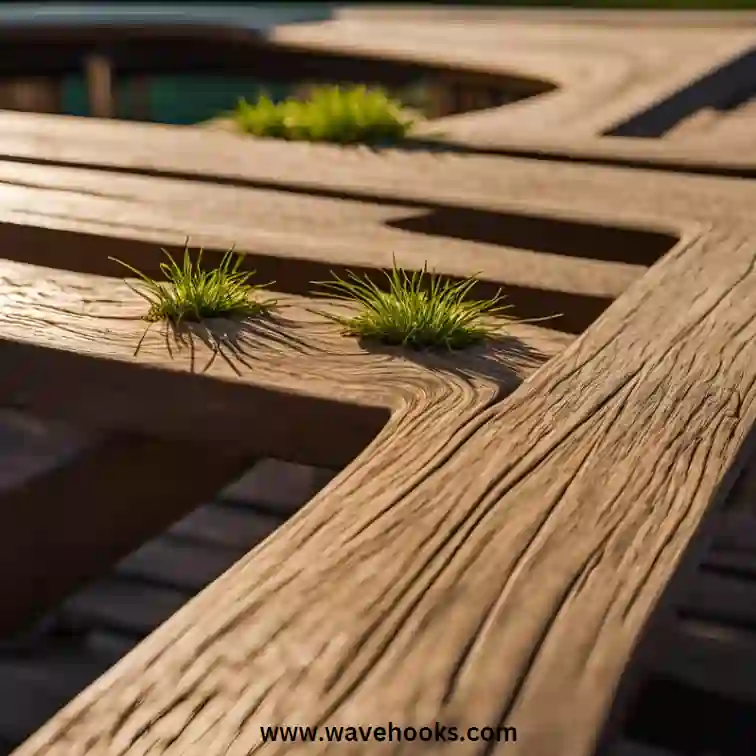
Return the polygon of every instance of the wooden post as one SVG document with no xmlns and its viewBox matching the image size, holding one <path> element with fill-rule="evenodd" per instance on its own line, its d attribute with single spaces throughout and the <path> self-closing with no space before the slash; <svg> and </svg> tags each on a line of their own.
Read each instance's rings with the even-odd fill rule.
<svg viewBox="0 0 756 756">
<path fill-rule="evenodd" d="M 98 53 L 93 53 L 85 59 L 85 74 L 87 82 L 87 86 L 90 114 L 95 117 L 106 118 L 112 118 L 115 114 L 115 100 L 113 90 L 113 73 L 111 60 L 105 55 Z"/>
</svg>

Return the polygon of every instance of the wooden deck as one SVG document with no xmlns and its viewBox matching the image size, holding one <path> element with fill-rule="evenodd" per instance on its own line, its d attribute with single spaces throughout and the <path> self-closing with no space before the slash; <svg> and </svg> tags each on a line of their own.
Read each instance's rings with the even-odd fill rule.
<svg viewBox="0 0 756 756">
<path fill-rule="evenodd" d="M 0 646 L 0 751 L 4 756 L 159 625 L 284 522 L 320 490 L 335 474 L 331 471 L 261 459 L 236 483 L 225 488 L 214 502 L 201 506 L 121 561 L 113 572 L 87 586 L 54 608 L 42 624 Z M 24 459 L 30 459 L 29 449 L 41 449 L 38 439 L 29 438 Z"/>
<path fill-rule="evenodd" d="M 751 83 L 752 26 L 621 26 L 605 20 L 563 29 L 526 19 L 466 26 L 448 21 L 361 20 L 360 14 L 280 31 L 280 44 L 367 52 L 541 75 L 564 59 L 559 92 L 453 121 L 435 148 L 371 150 L 252 140 L 219 131 L 0 113 L 0 354 L 3 403 L 17 414 L 75 426 L 66 460 L 33 473 L 9 459 L 2 511 L 14 539 L 0 554 L 2 622 L 6 633 L 38 615 L 49 621 L 7 641 L 0 663 L 0 739 L 19 756 L 121 756 L 376 751 L 372 742 L 262 743 L 260 727 L 275 725 L 517 727 L 517 742 L 459 741 L 461 754 L 751 756 L 756 748 L 756 534 L 754 433 L 756 246 L 754 159 L 744 145 L 682 138 L 684 118 Z M 329 270 L 378 273 L 394 259 L 407 268 L 429 267 L 456 278 L 479 272 L 479 294 L 501 287 L 521 317 L 561 316 L 537 325 L 502 321 L 502 337 L 464 355 L 410 354 L 345 338 L 315 311 L 340 306 L 313 293 Z M 161 245 L 177 250 L 187 234 L 215 254 L 235 242 L 264 279 L 274 279 L 281 306 L 275 318 L 241 324 L 215 322 L 175 334 L 153 328 L 139 347 L 141 302 L 122 282 L 109 254 L 153 273 Z M 391 753 L 441 752 L 442 743 L 389 743 Z M 251 479 L 230 493 L 224 486 L 252 465 Z M 637 127 L 655 140 L 605 137 Z M 591 63 L 601 70 L 581 87 L 578 73 Z"/>
</svg>

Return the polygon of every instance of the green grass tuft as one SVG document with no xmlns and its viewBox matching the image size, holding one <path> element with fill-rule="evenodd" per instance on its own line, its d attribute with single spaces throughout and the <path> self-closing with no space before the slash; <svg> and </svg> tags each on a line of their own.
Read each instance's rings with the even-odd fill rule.
<svg viewBox="0 0 756 756">
<path fill-rule="evenodd" d="M 270 137 L 292 140 L 346 144 L 365 143 L 370 144 L 395 142 L 405 138 L 413 122 L 404 115 L 401 104 L 379 89 L 369 89 L 364 86 L 349 88 L 330 86 L 314 89 L 306 100 L 288 99 L 280 103 L 275 103 L 263 96 L 254 104 L 240 100 L 232 116 L 238 128 L 245 133 L 260 137 Z"/>
<path fill-rule="evenodd" d="M 368 278 L 361 278 L 350 272 L 346 280 L 335 276 L 333 281 L 320 283 L 326 293 L 337 299 L 359 304 L 361 310 L 355 315 L 346 317 L 327 313 L 321 314 L 341 325 L 347 334 L 375 340 L 385 344 L 406 346 L 417 350 L 431 348 L 460 349 L 477 343 L 496 334 L 499 328 L 486 317 L 498 315 L 510 307 L 499 304 L 503 298 L 499 293 L 489 300 L 468 300 L 467 296 L 476 282 L 475 278 L 455 282 L 427 272 L 427 264 L 422 271 L 409 273 L 397 267 L 395 261 L 392 271 L 386 274 L 389 282 L 388 291 L 384 291 Z"/>
<path fill-rule="evenodd" d="M 218 267 L 210 270 L 202 269 L 201 264 L 203 250 L 199 250 L 196 262 L 192 262 L 187 245 L 184 250 L 183 264 L 179 265 L 165 249 L 168 262 L 161 263 L 160 268 L 167 280 L 157 282 L 130 265 L 115 258 L 109 258 L 133 272 L 139 279 L 136 287 L 126 282 L 134 291 L 148 302 L 149 308 L 144 318 L 148 322 L 168 321 L 176 326 L 183 321 L 197 322 L 211 318 L 236 316 L 241 317 L 261 314 L 276 304 L 274 299 L 263 300 L 255 297 L 266 285 L 253 285 L 248 282 L 254 271 L 239 271 L 242 255 L 234 256 L 233 248 L 225 253 Z"/>
</svg>

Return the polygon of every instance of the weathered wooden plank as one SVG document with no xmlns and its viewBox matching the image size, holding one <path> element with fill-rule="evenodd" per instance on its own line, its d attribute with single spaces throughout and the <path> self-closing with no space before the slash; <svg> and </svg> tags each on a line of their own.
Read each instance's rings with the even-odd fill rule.
<svg viewBox="0 0 756 756">
<path fill-rule="evenodd" d="M 326 155 L 332 164 L 337 160 L 345 167 L 354 169 L 355 155 L 365 156 L 365 149 L 335 149 L 321 145 L 297 145 L 237 136 L 220 131 L 140 123 L 0 111 L 0 158 L 44 163 L 118 168 L 131 171 L 204 174 L 209 177 L 262 177 L 256 161 L 247 152 L 254 150 L 272 156 L 282 172 L 278 181 L 307 181 L 311 168 L 321 179 L 326 175 L 331 186 L 338 186 L 343 167 L 335 163 L 336 170 L 326 174 L 317 172 L 318 155 Z M 756 175 L 756 160 L 751 153 L 734 145 L 710 143 L 692 146 L 673 140 L 624 137 L 584 137 L 558 134 L 489 133 L 470 139 L 445 132 L 434 135 L 431 129 L 426 138 L 431 148 L 476 149 L 500 155 L 612 165 L 646 166 L 664 170 L 750 176 Z M 410 165 L 428 159 L 411 150 L 400 150 L 404 161 Z M 430 179 L 425 172 L 419 169 L 407 172 L 406 178 L 414 182 Z M 457 186 L 453 180 L 433 184 L 448 190 Z M 237 154 L 236 162 L 225 157 L 232 150 Z M 449 153 L 441 162 L 449 170 Z M 560 172 L 563 167 L 556 163 L 548 166 Z M 505 192 L 507 183 L 499 176 Z M 240 149 L 247 159 L 238 158 Z"/>
<path fill-rule="evenodd" d="M 96 576 L 197 505 L 207 500 L 222 486 L 249 466 L 249 455 L 235 450 L 212 454 L 209 461 L 207 445 L 181 441 L 163 441 L 139 436 L 115 435 L 100 441 L 63 464 L 51 468 L 2 493 L 0 500 L 3 533 L 10 534 L 0 551 L 0 574 L 6 576 L 0 582 L 0 635 L 12 633 L 51 607 L 79 586 Z M 179 475 L 165 475 L 166 470 L 181 470 Z"/>
<path fill-rule="evenodd" d="M 419 207 L 416 194 L 403 202 L 400 194 L 391 198 L 337 198 L 324 187 L 320 196 L 279 186 L 266 188 L 219 186 L 195 182 L 117 175 L 105 172 L 0 163 L 0 201 L 7 220 L 73 231 L 119 236 L 163 246 L 181 245 L 188 235 L 208 247 L 235 245 L 253 258 L 251 265 L 263 276 L 276 281 L 280 289 L 306 294 L 313 279 L 322 280 L 332 270 L 390 268 L 394 259 L 406 268 L 421 269 L 425 263 L 442 273 L 459 277 L 475 273 L 481 281 L 516 289 L 561 293 L 572 295 L 566 310 L 556 298 L 551 310 L 526 316 L 562 313 L 558 323 L 573 321 L 581 298 L 601 300 L 604 307 L 642 275 L 646 267 L 675 244 L 673 236 L 644 231 L 635 224 L 613 228 L 604 217 L 564 219 L 553 213 L 519 213 L 520 206 L 458 197 L 458 205 L 435 205 L 432 191 Z M 45 243 L 43 233 L 27 232 L 28 240 L 21 239 L 22 227 L 3 226 L 10 248 L 35 251 L 31 262 L 58 266 L 68 259 L 86 272 L 119 274 L 118 266 L 90 250 L 94 245 L 81 237 L 55 238 L 57 244 Z M 129 263 L 140 265 L 146 260 L 135 259 L 137 243 L 126 256 Z M 155 268 L 158 259 L 149 245 L 143 245 Z M 280 257 L 293 262 L 282 267 Z"/>
<path fill-rule="evenodd" d="M 316 312 L 329 307 L 328 300 L 281 296 L 277 316 L 244 324 L 221 322 L 193 327 L 177 336 L 161 325 L 145 330 L 143 301 L 124 282 L 3 261 L 0 265 L 0 358 L 14 369 L 0 375 L 4 404 L 102 428 L 122 428 L 192 438 L 208 442 L 234 444 L 234 451 L 338 469 L 362 452 L 389 419 L 391 410 L 408 386 L 423 385 L 431 396 L 438 392 L 450 402 L 459 390 L 473 405 L 517 385 L 531 371 L 570 342 L 570 337 L 532 325 L 503 323 L 502 339 L 464 355 L 395 360 L 383 351 L 366 349 Z M 443 371 L 463 368 L 472 379 L 451 378 Z M 338 428 L 340 432 L 323 437 L 323 427 Z M 51 370 L 59 377 L 54 386 L 47 380 Z M 74 388 L 87 385 L 86 393 Z"/>
<path fill-rule="evenodd" d="M 454 410 L 413 412 L 411 433 L 402 419 L 293 519 L 172 618 L 17 752 L 20 756 L 118 752 L 134 756 L 158 747 L 169 753 L 215 754 L 259 748 L 261 724 L 369 724 L 391 721 L 418 727 L 437 721 L 467 726 L 508 724 L 517 727 L 517 743 L 458 742 L 459 753 L 525 753 L 537 756 L 586 756 L 592 752 L 639 639 L 673 572 L 697 564 L 706 513 L 729 492 L 743 442 L 754 421 L 756 290 L 754 229 L 733 224 L 712 228 L 659 263 L 588 331 L 505 399 L 471 413 L 456 394 Z M 351 753 L 372 753 L 371 743 L 353 743 Z M 286 753 L 299 753 L 312 745 L 286 743 Z M 285 748 L 268 742 L 261 750 L 275 754 Z M 212 686 L 199 683 L 212 673 Z"/>
<path fill-rule="evenodd" d="M 600 135 L 622 125 L 630 135 L 655 136 L 668 120 L 687 114 L 699 101 L 703 104 L 737 89 L 750 71 L 748 65 L 735 66 L 731 63 L 749 52 L 755 38 L 749 28 L 659 28 L 564 25 L 482 22 L 461 24 L 412 22 L 383 18 L 337 18 L 323 22 L 280 26 L 272 31 L 272 39 L 287 49 L 336 51 L 394 60 L 432 62 L 460 70 L 480 70 L 493 73 L 529 76 L 557 84 L 558 90 L 507 106 L 442 118 L 427 124 L 427 130 L 445 131 L 474 144 L 483 136 L 499 133 L 561 133 L 572 136 Z M 728 67 L 727 75 L 716 77 L 712 72 Z M 683 89 L 686 97 L 674 98 Z"/>
</svg>

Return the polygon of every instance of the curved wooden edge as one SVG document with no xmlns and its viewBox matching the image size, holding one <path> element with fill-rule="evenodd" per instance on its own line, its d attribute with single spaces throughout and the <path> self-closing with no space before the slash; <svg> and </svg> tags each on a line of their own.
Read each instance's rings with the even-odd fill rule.
<svg viewBox="0 0 756 756">
<path fill-rule="evenodd" d="M 121 753 L 130 756 L 161 748 L 189 754 L 233 752 L 309 753 L 311 743 L 260 743 L 261 725 L 426 726 L 516 726 L 517 743 L 458 742 L 459 753 L 525 753 L 537 756 L 587 756 L 592 753 L 629 660 L 670 579 L 710 511 L 726 495 L 743 441 L 754 421 L 756 264 L 753 226 L 717 226 L 662 260 L 585 334 L 502 401 L 469 401 L 456 392 L 443 413 L 411 403 L 395 416 L 391 434 L 381 434 L 371 450 L 321 492 L 302 512 L 195 599 L 21 747 L 15 756 Z M 353 742 L 350 753 L 373 753 L 373 743 Z M 343 747 L 322 742 L 318 751 L 329 753 Z M 401 744 L 382 746 L 399 754 Z"/>
<path fill-rule="evenodd" d="M 680 118 L 690 112 L 697 98 L 705 104 L 737 92 L 753 66 L 732 67 L 733 60 L 747 58 L 756 37 L 754 30 L 729 27 L 663 28 L 562 25 L 485 21 L 468 23 L 408 21 L 385 18 L 360 19 L 359 15 L 315 23 L 276 27 L 271 34 L 275 43 L 298 50 L 326 50 L 398 60 L 444 62 L 451 70 L 472 68 L 491 72 L 521 74 L 554 82 L 559 90 L 493 109 L 451 116 L 429 123 L 427 127 L 473 143 L 486 134 L 558 134 L 587 137 L 613 132 L 623 126 L 624 132 L 655 136 L 669 117 L 665 111 L 683 89 L 686 93 L 673 108 Z M 728 69 L 725 75 L 708 85 L 705 80 L 715 69 Z"/>
<path fill-rule="evenodd" d="M 360 453 L 387 422 L 392 410 L 412 400 L 415 393 L 444 395 L 447 391 L 491 395 L 516 386 L 525 374 L 561 349 L 572 338 L 531 325 L 502 322 L 501 337 L 462 354 L 406 356 L 401 349 L 371 349 L 340 333 L 340 328 L 319 313 L 347 313 L 350 308 L 319 299 L 275 295 L 278 303 L 272 314 L 240 323 L 222 320 L 173 330 L 163 324 L 149 325 L 140 320 L 146 303 L 122 281 L 4 261 L 0 263 L 3 306 L 0 316 L 0 350 L 9 369 L 0 376 L 4 405 L 99 428 L 121 429 L 215 441 L 261 455 L 328 467 L 341 467 Z M 324 444 L 323 427 L 339 428 Z M 58 377 L 53 385 L 48 379 L 51 372 Z"/>
</svg>

